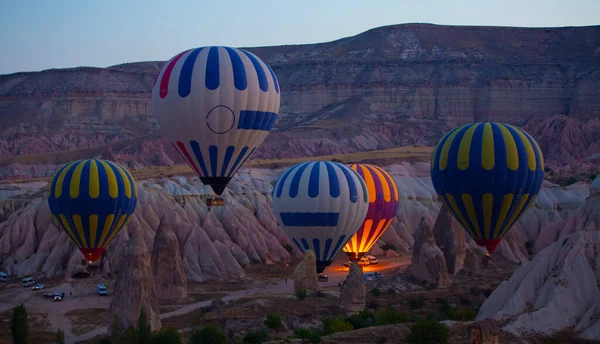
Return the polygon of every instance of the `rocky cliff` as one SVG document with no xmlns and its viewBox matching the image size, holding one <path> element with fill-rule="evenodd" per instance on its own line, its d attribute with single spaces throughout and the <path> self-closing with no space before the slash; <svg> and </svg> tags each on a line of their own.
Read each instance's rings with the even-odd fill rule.
<svg viewBox="0 0 600 344">
<path fill-rule="evenodd" d="M 143 180 L 138 183 L 139 202 L 131 221 L 111 243 L 103 260 L 102 270 L 106 276 L 113 275 L 123 259 L 132 233 L 141 230 L 148 250 L 152 252 L 154 245 L 162 245 L 156 235 L 162 217 L 174 233 L 180 254 L 176 266 L 182 266 L 188 280 L 201 281 L 212 279 L 235 279 L 244 277 L 243 267 L 253 262 L 288 261 L 301 257 L 296 248 L 290 253 L 284 248 L 291 243 L 277 224 L 271 209 L 271 194 L 273 182 L 284 170 L 244 169 L 236 176 L 225 193 L 226 207 L 207 210 L 204 199 L 213 193 L 196 178 L 179 177 Z M 53 225 L 44 195 L 46 184 L 37 182 L 18 184 L 0 184 L 6 190 L 1 201 L 5 203 L 5 221 L 0 224 L 0 269 L 13 276 L 20 276 L 40 274 L 49 277 L 69 277 L 80 270 L 69 262 L 80 262 L 82 256 L 64 232 L 59 232 Z M 397 216 L 378 244 L 388 243 L 404 251 L 411 249 L 415 243 L 416 230 L 422 219 L 433 225 L 440 209 L 428 172 L 428 164 L 386 166 L 401 190 L 401 200 Z M 589 186 L 577 184 L 565 189 L 546 182 L 534 205 L 511 232 L 515 233 L 509 244 L 502 244 L 497 253 L 513 260 L 521 260 L 526 241 L 535 241 L 544 234 L 542 229 L 550 222 L 560 221 L 574 213 L 589 195 Z M 164 270 L 166 266 L 153 266 L 157 271 Z"/>
<path fill-rule="evenodd" d="M 255 154 L 256 158 L 274 157 L 279 158 L 381 149 L 409 145 L 432 145 L 450 128 L 465 122 L 488 119 L 525 126 L 540 143 L 549 163 L 576 168 L 575 163 L 600 154 L 599 122 L 600 110 L 600 26 L 560 28 L 463 27 L 422 24 L 404 24 L 373 29 L 355 36 L 320 44 L 249 48 L 272 66 L 280 81 L 282 92 L 281 113 L 274 130 Z M 128 165 L 163 165 L 183 162 L 161 135 L 151 110 L 150 91 L 155 75 L 164 62 L 128 63 L 107 68 L 84 67 L 0 76 L 0 158 L 0 176 L 6 180 L 20 170 L 27 177 L 51 174 L 55 164 L 74 157 L 89 157 L 101 154 L 102 147 L 109 141 L 116 155 L 122 156 Z M 14 159 L 15 156 L 61 151 L 79 149 L 68 154 L 36 155 Z"/>
</svg>

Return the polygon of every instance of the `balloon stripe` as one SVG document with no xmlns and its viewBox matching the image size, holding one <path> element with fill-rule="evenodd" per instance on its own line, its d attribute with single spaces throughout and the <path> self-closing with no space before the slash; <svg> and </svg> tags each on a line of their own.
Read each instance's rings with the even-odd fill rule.
<svg viewBox="0 0 600 344">
<path fill-rule="evenodd" d="M 217 176 L 217 171 L 218 157 L 219 149 L 216 145 L 211 145 L 209 148 L 209 154 L 211 166 L 211 171 L 213 173 L 208 176 L 215 177 Z"/>
<path fill-rule="evenodd" d="M 479 124 L 474 124 L 476 125 L 472 125 L 468 128 L 460 141 L 460 145 L 458 150 L 458 154 L 457 165 L 459 170 L 465 170 L 469 168 L 471 145 L 474 132 L 478 128 Z"/>
<path fill-rule="evenodd" d="M 284 212 L 280 214 L 282 222 L 284 226 L 297 227 L 330 227 L 337 226 L 339 221 L 339 213 L 329 212 L 316 213 L 302 212 L 294 213 L 288 212 Z"/>
<path fill-rule="evenodd" d="M 207 89 L 211 90 L 215 90 L 219 87 L 220 83 L 219 58 L 218 47 L 212 46 L 209 51 L 207 61 L 205 79 L 205 85 Z"/>
<path fill-rule="evenodd" d="M 503 228 L 503 224 L 506 222 L 507 218 L 506 218 L 513 200 L 514 196 L 513 194 L 506 194 L 503 198 L 501 209 L 496 223 L 496 226 L 493 233 L 491 237 L 494 238 L 500 238 L 499 233 L 500 235 L 500 229 Z"/>
<path fill-rule="evenodd" d="M 105 240 L 113 224 L 115 216 L 114 214 L 110 214 L 106 216 L 104 220 L 104 224 L 101 236 L 98 245 L 98 247 L 105 247 Z"/>
<path fill-rule="evenodd" d="M 254 147 L 250 152 L 244 159 L 240 165 L 238 166 L 234 172 L 234 174 L 239 170 L 252 155 L 254 151 L 255 151 L 257 147 Z"/>
<path fill-rule="evenodd" d="M 441 154 L 440 158 L 439 165 L 440 170 L 446 170 L 446 169 L 448 165 L 448 161 L 450 148 L 453 142 L 455 137 L 459 134 L 466 125 L 463 125 L 452 132 L 447 139 L 444 144 L 440 153 Z"/>
<path fill-rule="evenodd" d="M 117 181 L 116 176 L 112 168 L 104 161 L 100 161 L 100 162 L 104 169 L 107 177 L 107 180 L 109 192 L 109 196 L 112 198 L 117 198 L 119 193 Z"/>
<path fill-rule="evenodd" d="M 178 86 L 178 93 L 180 97 L 184 98 L 188 96 L 191 92 L 192 78 L 194 66 L 198 55 L 204 48 L 196 48 L 188 55 L 183 64 L 180 74 Z"/>
<path fill-rule="evenodd" d="M 247 110 L 241 110 L 240 112 L 238 124 L 237 128 L 240 129 L 251 130 L 270 131 L 277 117 L 277 113 L 261 111 Z"/>
<path fill-rule="evenodd" d="M 314 238 L 312 241 L 313 243 L 314 251 L 316 256 L 316 260 L 319 261 L 321 260 L 321 253 L 320 246 L 320 242 L 318 239 Z"/>
<path fill-rule="evenodd" d="M 295 238 L 292 238 L 292 240 L 294 243 L 298 248 L 301 252 L 304 252 L 304 250 L 299 243 Z"/>
<path fill-rule="evenodd" d="M 327 238 L 325 242 L 325 246 L 324 251 L 323 258 L 329 257 L 330 252 L 332 244 L 332 242 L 333 242 L 331 238 Z"/>
<path fill-rule="evenodd" d="M 474 232 L 476 235 L 478 239 L 483 238 L 482 234 L 477 217 L 473 203 L 473 200 L 470 194 L 463 193 L 462 195 L 462 199 L 463 203 L 465 206 L 470 223 L 472 228 L 474 228 Z"/>
<path fill-rule="evenodd" d="M 465 218 L 459 208 L 452 194 L 447 193 L 446 196 L 451 208 L 454 212 L 458 216 L 459 220 L 462 224 L 468 231 L 472 233 L 472 231 Z"/>
<path fill-rule="evenodd" d="M 187 157 L 198 173 L 199 176 L 206 176 L 206 177 L 210 176 L 206 167 L 206 165 L 198 142 L 194 140 L 190 140 L 190 146 L 200 166 L 202 173 L 199 172 L 193 160 L 187 151 L 185 147 L 181 142 L 177 141 L 178 145 L 186 157 Z"/>
<path fill-rule="evenodd" d="M 529 194 L 524 194 L 521 198 L 513 211 L 509 221 L 507 223 L 498 237 L 501 238 L 505 235 L 508 230 L 514 223 L 517 219 L 519 214 L 524 207 L 527 202 L 529 198 Z"/>
<path fill-rule="evenodd" d="M 286 181 L 288 177 L 295 168 L 289 168 L 279 179 L 277 183 L 277 192 L 276 197 L 278 198 L 282 196 L 283 188 Z"/>
<path fill-rule="evenodd" d="M 247 86 L 246 70 L 245 69 L 244 64 L 241 58 L 235 50 L 228 47 L 223 47 L 229 54 L 232 67 L 233 71 L 234 81 L 234 85 L 236 89 L 241 91 L 246 90 Z"/>
<path fill-rule="evenodd" d="M 226 172 L 232 157 L 235 150 L 235 146 L 228 146 L 225 153 L 223 164 L 220 175 L 221 177 L 225 177 L 226 176 Z"/>
<path fill-rule="evenodd" d="M 246 51 L 247 50 L 240 49 L 250 60 L 252 63 L 256 71 L 260 89 L 264 92 L 268 92 L 268 83 L 265 72 L 255 56 L 252 54 Z"/>
<path fill-rule="evenodd" d="M 76 166 L 70 181 L 70 197 L 72 198 L 76 198 L 79 196 L 80 182 L 82 170 L 86 163 L 86 161 L 81 161 Z"/>
<path fill-rule="evenodd" d="M 312 169 L 309 176 L 308 194 L 310 198 L 314 198 L 318 197 L 319 193 L 320 170 L 320 168 L 321 163 L 317 162 L 312 165 Z"/>
<path fill-rule="evenodd" d="M 270 66 L 266 64 L 265 64 L 271 75 L 276 92 L 278 94 L 280 93 L 280 89 L 279 86 L 278 81 L 274 72 Z"/>
<path fill-rule="evenodd" d="M 482 166 L 485 170 L 489 170 L 493 169 L 495 164 L 494 145 L 494 137 L 492 127 L 490 123 L 485 123 L 484 128 L 481 157 L 482 161 Z"/>
<path fill-rule="evenodd" d="M 337 198 L 340 196 L 340 185 L 338 176 L 332 164 L 325 164 L 327 170 L 329 182 L 330 197 Z"/>
<path fill-rule="evenodd" d="M 513 137 L 509 131 L 505 126 L 501 124 L 497 124 L 502 134 L 504 141 L 506 149 L 507 165 L 510 170 L 517 170 L 519 166 L 518 154 L 517 147 L 515 141 Z"/>
<path fill-rule="evenodd" d="M 360 240 L 358 247 L 358 252 L 362 252 L 366 244 L 368 235 L 372 233 L 374 230 L 373 226 L 374 222 L 372 219 L 367 219 L 364 221 L 363 230 L 360 234 L 358 232 L 356 233 L 360 235 L 360 238 L 356 238 Z"/>
<path fill-rule="evenodd" d="M 376 201 L 377 195 L 374 182 L 373 177 L 369 171 L 364 165 L 360 165 L 360 167 L 365 183 L 367 187 L 369 199 L 369 203 L 373 203 Z"/>
<path fill-rule="evenodd" d="M 65 215 L 61 214 L 60 213 L 59 217 L 63 226 L 67 233 L 70 237 L 75 243 L 78 247 L 82 247 L 82 245 L 79 239 L 74 233 Z"/>
<path fill-rule="evenodd" d="M 385 230 L 391 221 L 391 220 L 386 221 L 386 219 L 381 219 L 376 229 L 376 230 L 369 234 L 369 236 L 366 245 L 363 247 L 361 252 L 367 252 L 373 247 L 375 243 L 383 234 Z"/>
<path fill-rule="evenodd" d="M 164 71 L 159 87 L 160 87 L 159 91 L 159 95 L 161 99 L 164 99 L 168 94 L 170 76 L 174 67 L 177 62 L 187 51 L 184 51 L 174 57 L 167 65 Z"/>
<path fill-rule="evenodd" d="M 537 170 L 536 169 L 536 159 L 534 151 L 530 141 L 527 139 L 521 130 L 512 126 L 508 125 L 506 125 L 510 128 L 520 137 L 523 144 L 524 144 L 527 155 L 528 166 L 531 171 Z"/>
<path fill-rule="evenodd" d="M 114 164 L 114 167 L 120 175 L 122 181 L 124 185 L 125 196 L 128 198 L 132 198 L 132 187 L 128 178 L 126 174 L 121 166 L 117 164 Z"/>
<path fill-rule="evenodd" d="M 100 185 L 98 172 L 98 168 L 97 164 L 95 160 L 90 161 L 89 182 L 89 196 L 92 198 L 98 198 L 100 193 Z"/>
<path fill-rule="evenodd" d="M 109 237 L 106 241 L 104 245 L 105 248 L 120 231 L 120 230 L 128 216 L 127 214 L 122 214 L 124 215 L 121 215 L 116 225 L 112 230 L 111 233 Z"/>
<path fill-rule="evenodd" d="M 484 238 L 491 239 L 491 228 L 494 199 L 493 195 L 490 193 L 485 193 L 482 197 L 483 208 L 484 224 L 484 230 L 485 234 Z"/>
<path fill-rule="evenodd" d="M 308 163 L 303 163 L 298 169 L 292 179 L 289 191 L 289 198 L 293 198 L 297 197 L 299 190 L 299 188 L 300 180 L 304 171 L 308 166 L 312 162 L 306 162 Z"/>
<path fill-rule="evenodd" d="M 334 255 L 337 253 L 344 243 L 345 238 L 346 240 L 346 235 L 341 235 L 336 244 L 333 250 L 331 256 L 326 260 L 330 261 L 334 259 L 335 257 Z"/>
<path fill-rule="evenodd" d="M 98 215 L 96 214 L 91 214 L 88 219 L 89 223 L 90 235 L 90 248 L 96 248 L 97 246 L 97 241 L 96 243 L 97 235 L 98 219 Z"/>
<path fill-rule="evenodd" d="M 88 248 L 88 243 L 87 245 L 88 240 L 86 240 L 86 236 L 84 232 L 81 216 L 75 213 L 72 217 L 74 222 L 77 233 L 83 246 L 83 248 Z"/>
<path fill-rule="evenodd" d="M 379 192 L 377 197 L 379 202 L 381 202 L 381 194 L 383 197 L 383 199 L 386 203 L 391 201 L 391 188 L 383 174 L 379 170 L 373 166 L 367 166 L 372 175 L 374 174 L 378 177 L 373 179 L 379 184 L 377 188 Z"/>
<path fill-rule="evenodd" d="M 306 239 L 304 237 L 303 239 L 302 237 L 301 242 L 303 246 L 304 250 L 306 250 L 310 249 L 310 247 Z"/>
<path fill-rule="evenodd" d="M 63 167 L 63 168 L 60 172 L 59 176 L 55 184 L 56 185 L 55 192 L 55 198 L 60 198 L 62 194 L 63 185 L 66 175 L 71 168 L 76 162 L 72 162 Z"/>
<path fill-rule="evenodd" d="M 543 172 L 545 168 L 545 167 L 543 155 L 541 150 L 538 144 L 528 133 L 524 132 L 528 139 L 532 142 L 535 147 L 536 152 L 539 159 L 538 165 Z"/>
<path fill-rule="evenodd" d="M 241 150 L 239 154 L 231 168 L 227 176 L 230 177 L 234 176 L 233 175 L 233 173 L 240 162 L 249 148 L 248 146 L 244 146 Z"/>
<path fill-rule="evenodd" d="M 352 177 L 351 172 L 355 173 L 356 175 L 359 179 L 360 181 L 360 176 L 358 176 L 354 170 L 350 169 L 342 168 L 341 170 L 345 176 L 348 184 L 350 195 L 350 199 L 352 203 L 356 203 L 358 200 L 358 189 L 357 191 L 356 185 L 353 178 Z M 365 183 L 361 183 L 361 186 L 363 186 L 363 191 L 365 199 L 366 202 L 368 198 L 368 197 L 366 189 L 366 185 L 363 184 Z M 334 163 L 341 166 L 343 166 L 338 163 Z"/>
</svg>

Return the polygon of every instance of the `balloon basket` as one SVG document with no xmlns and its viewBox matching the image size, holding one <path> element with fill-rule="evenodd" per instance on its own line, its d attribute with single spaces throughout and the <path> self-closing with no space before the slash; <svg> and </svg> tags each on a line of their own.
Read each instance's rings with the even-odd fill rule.
<svg viewBox="0 0 600 344">
<path fill-rule="evenodd" d="M 365 254 L 365 252 L 344 252 L 348 257 L 349 260 L 353 262 L 355 261 L 359 261 Z"/>
<path fill-rule="evenodd" d="M 224 199 L 223 199 L 218 196 L 214 196 L 214 197 L 207 199 L 207 205 L 208 207 L 223 206 L 225 205 Z"/>
</svg>

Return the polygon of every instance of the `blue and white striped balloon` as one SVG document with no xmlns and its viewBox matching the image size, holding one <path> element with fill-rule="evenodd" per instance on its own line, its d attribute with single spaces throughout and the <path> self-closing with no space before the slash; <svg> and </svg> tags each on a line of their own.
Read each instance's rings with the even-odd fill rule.
<svg viewBox="0 0 600 344">
<path fill-rule="evenodd" d="M 277 79 L 271 68 L 257 56 L 245 50 L 226 47 L 213 46 L 193 49 L 178 54 L 165 64 L 157 76 L 152 92 L 152 104 L 154 113 L 164 134 L 174 147 L 199 176 L 203 183 L 211 186 L 217 194 L 221 194 L 231 178 L 264 140 L 272 128 L 279 112 L 280 100 L 280 91 Z"/>
<path fill-rule="evenodd" d="M 315 252 L 317 259 L 317 272 L 321 273 L 333 260 L 340 251 L 362 225 L 368 210 L 368 192 L 364 180 L 352 169 L 344 165 L 329 161 L 313 161 L 294 165 L 283 173 L 278 180 L 273 190 L 272 199 L 273 210 L 279 224 L 294 243 L 303 253 L 310 248 Z"/>
</svg>

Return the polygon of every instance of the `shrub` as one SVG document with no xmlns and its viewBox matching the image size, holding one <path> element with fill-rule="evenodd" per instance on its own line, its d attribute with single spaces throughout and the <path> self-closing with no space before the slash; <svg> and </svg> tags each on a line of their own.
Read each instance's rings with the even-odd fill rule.
<svg viewBox="0 0 600 344">
<path fill-rule="evenodd" d="M 65 339 L 64 332 L 61 330 L 63 329 L 58 329 L 56 335 L 55 340 L 55 344 L 63 344 L 65 343 Z"/>
<path fill-rule="evenodd" d="M 323 326 L 323 334 L 326 335 L 341 332 L 353 331 L 353 325 L 341 317 L 337 317 L 335 318 L 326 318 L 322 320 Z"/>
<path fill-rule="evenodd" d="M 151 344 L 152 334 L 150 324 L 148 323 L 146 314 L 144 309 L 142 306 L 140 313 L 137 323 L 136 334 L 137 339 L 136 344 Z"/>
<path fill-rule="evenodd" d="M 260 330 L 262 331 L 253 331 L 247 332 L 245 336 L 243 337 L 242 342 L 245 344 L 260 344 L 264 342 L 269 340 L 270 338 L 268 331 L 264 330 Z"/>
<path fill-rule="evenodd" d="M 272 314 L 268 314 L 264 322 L 265 326 L 276 331 L 276 332 L 280 329 L 281 329 L 283 325 L 282 322 L 282 318 L 280 314 L 276 313 L 270 313 Z"/>
<path fill-rule="evenodd" d="M 387 342 L 387 337 L 382 337 L 378 339 L 376 343 L 377 344 L 386 344 Z"/>
<path fill-rule="evenodd" d="M 181 336 L 178 331 L 174 328 L 169 326 L 170 327 L 162 328 L 152 334 L 151 341 L 152 344 L 181 344 L 182 340 Z"/>
<path fill-rule="evenodd" d="M 377 325 L 377 320 L 374 314 L 367 309 L 365 309 L 357 314 L 353 314 L 345 320 L 351 324 L 355 330 L 356 329 L 364 328 Z"/>
<path fill-rule="evenodd" d="M 378 297 L 382 294 L 382 292 L 379 288 L 375 288 L 370 291 L 370 292 L 373 296 Z"/>
<path fill-rule="evenodd" d="M 313 329 L 301 328 L 297 328 L 292 332 L 294 332 L 294 336 L 300 339 L 301 339 L 303 344 L 307 342 L 313 343 L 317 343 L 321 342 L 321 338 L 319 334 L 314 330 Z"/>
<path fill-rule="evenodd" d="M 394 244 L 386 243 L 380 247 L 384 251 L 391 250 L 396 251 L 397 249 Z"/>
<path fill-rule="evenodd" d="M 444 325 L 436 321 L 434 321 L 419 319 L 414 325 L 410 327 L 410 332 L 405 341 L 409 344 L 419 344 L 423 343 L 434 344 L 447 344 L 449 337 L 449 332 L 448 328 Z"/>
<path fill-rule="evenodd" d="M 454 320 L 461 321 L 469 321 L 474 320 L 477 314 L 477 312 L 471 308 L 465 307 L 464 307 L 456 310 L 455 309 L 454 316 Z"/>
<path fill-rule="evenodd" d="M 206 325 L 201 329 L 197 328 L 191 332 L 190 338 L 187 344 L 225 344 L 227 340 L 225 335 L 214 325 Z"/>
<path fill-rule="evenodd" d="M 408 301 L 409 308 L 412 310 L 414 310 L 422 308 L 424 304 L 424 300 L 421 298 L 417 299 L 412 299 Z"/>
<path fill-rule="evenodd" d="M 10 328 L 12 340 L 14 344 L 26 344 L 28 341 L 28 316 L 25 308 L 22 303 L 20 305 L 13 307 Z"/>
<path fill-rule="evenodd" d="M 300 289 L 296 291 L 295 294 L 296 297 L 301 300 L 305 299 L 307 295 L 307 290 L 305 289 Z"/>
<path fill-rule="evenodd" d="M 383 325 L 403 323 L 408 321 L 408 317 L 403 313 L 391 308 L 383 309 L 378 312 L 377 317 L 377 325 Z"/>
</svg>

